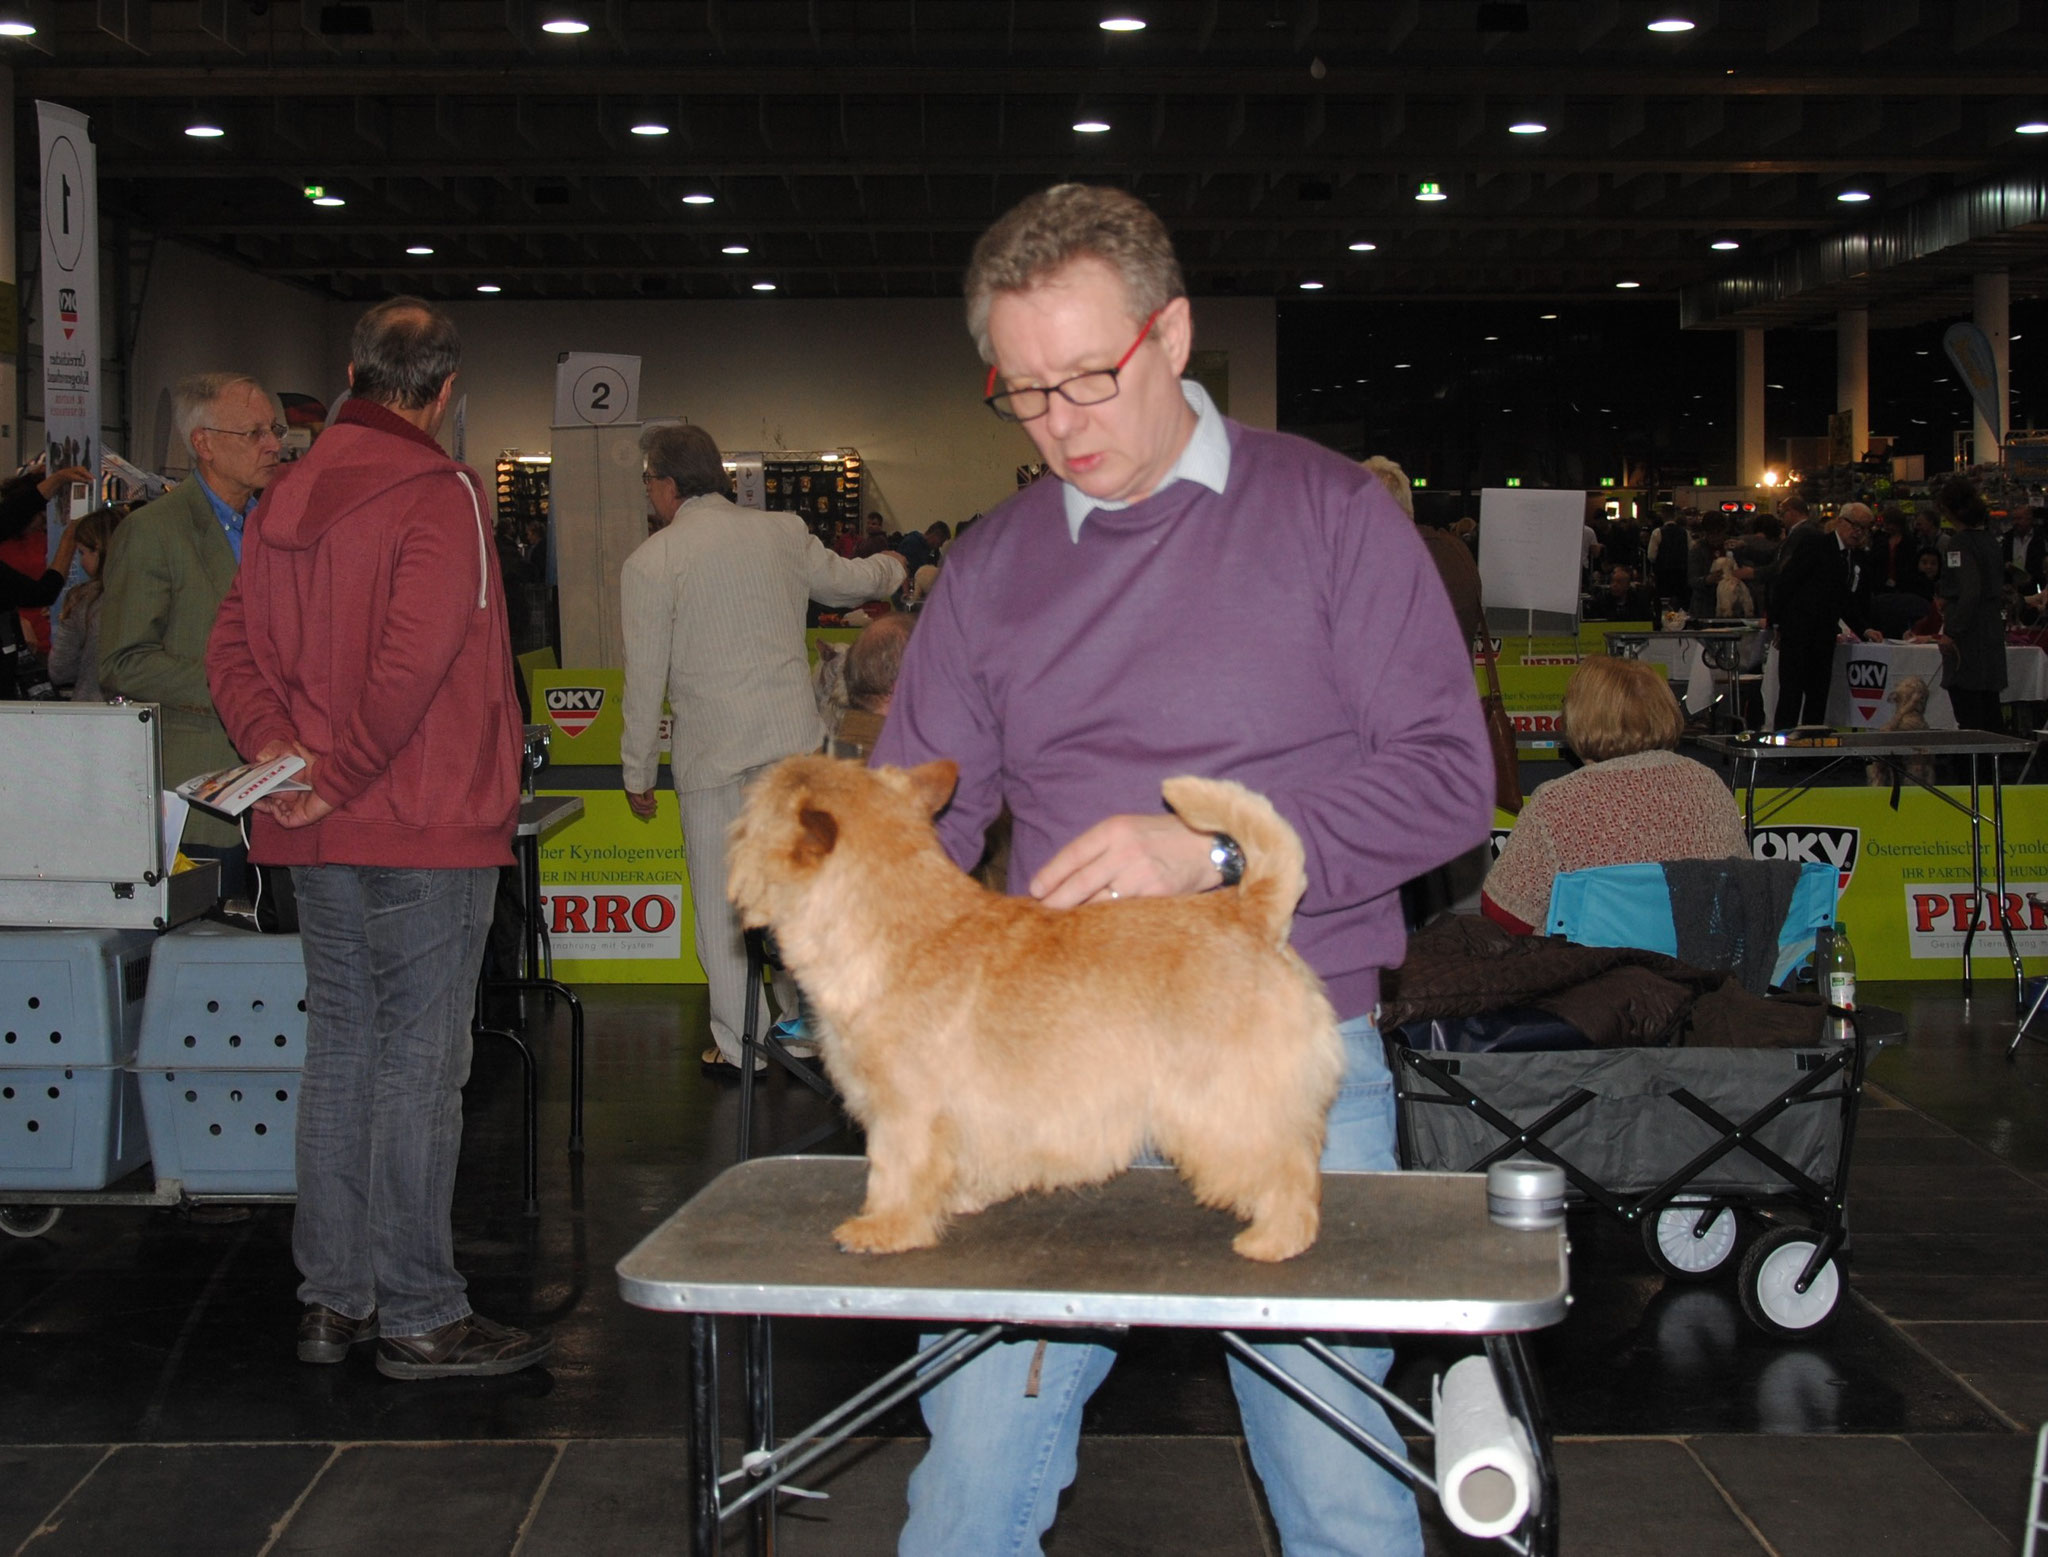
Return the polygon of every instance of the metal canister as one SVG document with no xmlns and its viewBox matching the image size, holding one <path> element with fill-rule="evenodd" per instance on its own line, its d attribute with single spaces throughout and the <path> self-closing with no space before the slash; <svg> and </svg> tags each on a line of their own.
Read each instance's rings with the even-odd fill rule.
<svg viewBox="0 0 2048 1557">
<path fill-rule="evenodd" d="M 1496 1225 L 1516 1229 L 1533 1230 L 1559 1227 L 1564 1221 L 1566 1178 L 1560 1167 L 1524 1156 L 1492 1164 L 1487 1173 L 1487 1193 L 1489 1217 Z"/>
</svg>

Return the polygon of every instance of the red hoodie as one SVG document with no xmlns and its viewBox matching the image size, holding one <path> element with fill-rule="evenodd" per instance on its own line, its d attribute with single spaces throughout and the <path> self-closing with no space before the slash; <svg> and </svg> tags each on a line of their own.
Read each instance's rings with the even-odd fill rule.
<svg viewBox="0 0 2048 1557">
<path fill-rule="evenodd" d="M 260 814 L 254 821 L 252 857 L 262 863 L 454 868 L 508 864 L 519 796 L 521 732 L 502 591 L 480 477 L 448 457 L 434 440 L 385 408 L 351 399 L 304 458 L 280 472 L 249 519 L 238 579 L 223 602 L 208 647 L 208 675 L 216 708 L 237 750 L 251 756 L 273 740 L 296 740 L 314 755 L 312 787 L 335 811 L 311 826 L 288 830 Z"/>
</svg>

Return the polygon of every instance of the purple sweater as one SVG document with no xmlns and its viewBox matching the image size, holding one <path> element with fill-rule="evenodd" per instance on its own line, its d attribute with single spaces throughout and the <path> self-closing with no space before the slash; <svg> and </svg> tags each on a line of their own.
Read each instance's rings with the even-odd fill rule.
<svg viewBox="0 0 2048 1557">
<path fill-rule="evenodd" d="M 1492 763 L 1470 668 L 1444 589 L 1415 529 L 1371 474 L 1317 445 L 1228 422 L 1233 461 L 1224 495 L 1183 479 L 1123 511 L 1094 510 L 1070 541 L 1057 480 L 1044 479 L 989 515 L 955 543 L 910 644 L 874 762 L 905 766 L 945 756 L 960 764 L 960 785 L 938 826 L 951 857 L 971 868 L 1004 801 L 1015 819 L 1009 890 L 1018 894 L 1058 848 L 1108 815 L 1159 813 L 1161 780 L 1182 773 L 1231 778 L 1267 795 L 1303 838 L 1309 882 L 1292 938 L 1345 1019 L 1373 1010 L 1379 973 L 1405 956 L 1399 886 L 1485 839 L 1492 819 Z"/>
</svg>

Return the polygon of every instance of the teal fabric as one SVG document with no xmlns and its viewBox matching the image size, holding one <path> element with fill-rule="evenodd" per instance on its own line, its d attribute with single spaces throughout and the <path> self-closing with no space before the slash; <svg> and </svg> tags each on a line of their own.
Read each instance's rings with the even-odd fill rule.
<svg viewBox="0 0 2048 1557">
<path fill-rule="evenodd" d="M 1561 873 L 1555 878 L 1544 930 L 1582 945 L 1631 947 L 1677 956 L 1677 940 L 1663 868 L 1658 862 L 1604 867 Z M 1771 982 L 1781 984 L 1812 951 L 1817 930 L 1833 923 L 1839 884 L 1837 868 L 1828 863 L 1806 862 L 1779 937 L 1777 963 Z"/>
</svg>

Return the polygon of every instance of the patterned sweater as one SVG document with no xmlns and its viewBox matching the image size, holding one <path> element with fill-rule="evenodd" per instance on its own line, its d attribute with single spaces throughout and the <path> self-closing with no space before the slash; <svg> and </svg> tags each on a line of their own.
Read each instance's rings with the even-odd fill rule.
<svg viewBox="0 0 2048 1557">
<path fill-rule="evenodd" d="M 1748 856 L 1749 848 L 1738 804 L 1722 780 L 1704 765 L 1670 751 L 1652 750 L 1593 764 L 1536 788 L 1484 883 L 1482 906 L 1487 915 L 1516 933 L 1540 932 L 1546 920 L 1554 876 L 1560 873 L 1617 864 Z"/>
</svg>

